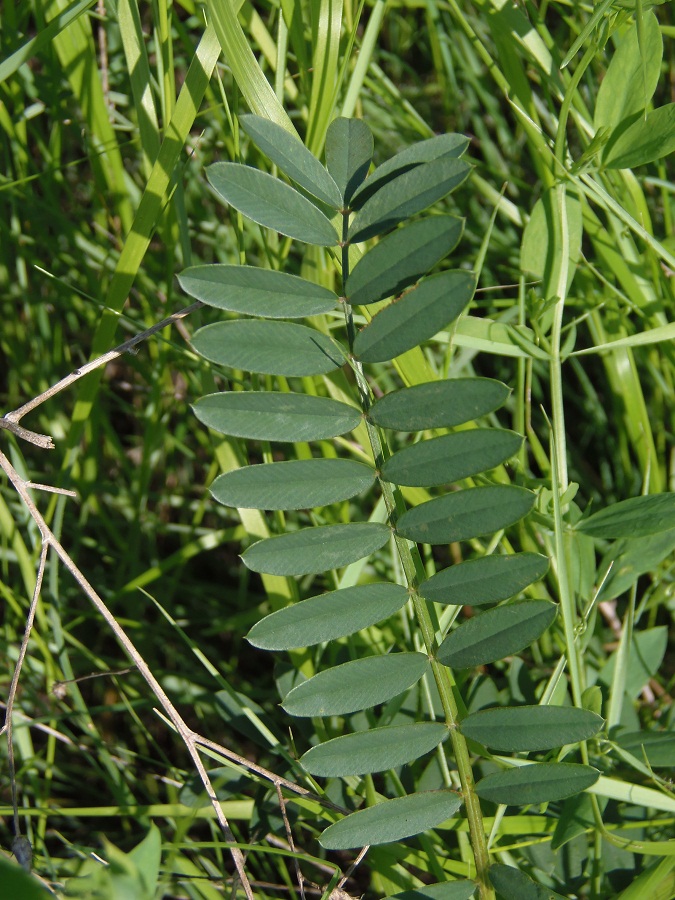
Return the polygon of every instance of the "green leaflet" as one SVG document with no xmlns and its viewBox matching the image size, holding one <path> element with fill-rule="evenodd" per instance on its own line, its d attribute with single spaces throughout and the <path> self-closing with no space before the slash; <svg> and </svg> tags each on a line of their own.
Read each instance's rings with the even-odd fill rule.
<svg viewBox="0 0 675 900">
<path fill-rule="evenodd" d="M 381 727 L 336 738 L 314 747 L 304 754 L 300 761 L 304 768 L 312 775 L 326 777 L 357 775 L 383 771 L 406 764 L 430 752 L 449 736 L 449 729 L 443 723 L 430 722 L 417 724 Z"/>
<path fill-rule="evenodd" d="M 243 314 L 268 318 L 302 318 L 328 312 L 335 307 L 338 301 L 337 295 L 325 288 L 296 276 L 277 271 L 237 265 L 213 264 L 190 267 L 178 275 L 179 282 L 185 292 L 211 306 Z"/>
<path fill-rule="evenodd" d="M 491 749 L 499 751 L 539 751 L 552 749 L 590 739 L 603 728 L 604 719 L 589 710 L 572 707 L 539 705 L 541 706 L 505 707 L 484 710 L 470 715 L 461 722 L 461 730 L 466 736 Z"/>
<path fill-rule="evenodd" d="M 364 203 L 368 199 L 386 183 L 409 170 L 422 164 L 441 157 L 460 157 L 465 151 L 470 141 L 465 135 L 450 133 L 438 135 L 410 146 L 396 154 L 377 167 L 374 171 L 357 190 L 351 200 L 350 206 L 354 209 L 360 208 Z"/>
<path fill-rule="evenodd" d="M 203 424 L 221 433 L 249 439 L 288 442 L 321 440 L 351 431 L 360 423 L 361 415 L 358 409 L 328 398 L 276 392 L 222 392 L 201 397 L 193 406 L 195 414 Z"/>
<path fill-rule="evenodd" d="M 241 125 L 262 152 L 297 184 L 321 201 L 336 209 L 342 204 L 341 192 L 331 176 L 316 158 L 295 136 L 279 125 L 269 119 L 254 115 L 245 115 L 240 117 Z"/>
<path fill-rule="evenodd" d="M 254 625 L 247 636 L 247 640 L 256 647 L 269 650 L 288 650 L 307 646 L 349 635 L 387 618 L 403 607 L 408 598 L 408 590 L 399 584 L 375 583 L 346 588 L 320 595 L 292 605 L 267 616 Z"/>
<path fill-rule="evenodd" d="M 578 794 L 594 784 L 600 775 L 598 770 L 590 766 L 568 763 L 541 763 L 527 765 L 488 775 L 479 781 L 476 786 L 476 793 L 483 799 L 494 803 L 521 806 L 559 800 Z"/>
<path fill-rule="evenodd" d="M 485 378 L 465 378 L 425 383 L 389 393 L 374 403 L 369 412 L 372 421 L 384 428 L 400 431 L 419 431 L 436 428 L 451 427 L 471 421 L 496 409 L 504 403 L 509 393 L 508 387 L 499 381 Z"/>
<path fill-rule="evenodd" d="M 612 505 L 580 521 L 576 526 L 577 530 L 596 538 L 609 539 L 636 538 L 668 531 L 675 528 L 675 493 L 662 493 L 631 498 Z"/>
<path fill-rule="evenodd" d="M 313 204 L 293 188 L 270 175 L 239 163 L 219 162 L 208 167 L 207 176 L 214 189 L 225 201 L 256 223 L 306 243 L 323 246 L 335 246 L 339 237 L 329 219 Z"/>
<path fill-rule="evenodd" d="M 557 613 L 557 606 L 548 600 L 522 600 L 499 606 L 465 621 L 448 634 L 437 651 L 437 658 L 442 664 L 457 668 L 466 668 L 489 663 L 522 650 L 543 633 L 553 622 Z"/>
<path fill-rule="evenodd" d="M 348 204 L 354 192 L 366 176 L 373 156 L 374 146 L 372 133 L 365 123 L 356 119 L 336 118 L 327 129 L 325 149 L 327 169 L 337 185 L 345 204 Z"/>
<path fill-rule="evenodd" d="M 384 900 L 468 900 L 474 895 L 477 888 L 477 883 L 469 880 L 458 880 L 454 881 L 447 881 L 429 885 L 423 885 L 417 888 L 392 895 Z"/>
<path fill-rule="evenodd" d="M 312 574 L 347 565 L 369 555 L 382 547 L 390 539 L 391 531 L 388 525 L 377 523 L 349 523 L 349 524 L 312 527 L 264 539 L 255 543 L 244 552 L 241 557 L 246 566 L 253 571 L 276 575 L 301 575 Z"/>
<path fill-rule="evenodd" d="M 193 347 L 199 354 L 212 361 L 233 368 L 256 373 L 299 377 L 323 374 L 341 367 L 346 361 L 343 349 L 329 337 L 314 329 L 303 325 L 276 321 L 240 319 L 210 324 L 198 330 L 192 340 Z"/>
<path fill-rule="evenodd" d="M 444 328 L 460 314 L 472 297 L 475 285 L 475 278 L 472 273 L 460 271 L 446 271 L 427 278 L 397 301 L 384 308 L 372 320 L 356 337 L 354 344 L 354 354 L 364 362 L 378 362 L 392 359 L 428 340 Z"/>
<path fill-rule="evenodd" d="M 231 507 L 276 510 L 305 509 L 324 506 L 347 499 L 369 488 L 375 480 L 375 471 L 369 466 L 352 460 L 318 458 L 320 459 L 295 460 L 242 467 L 220 476 L 212 483 L 211 494 L 220 502 Z"/>
<path fill-rule="evenodd" d="M 354 660 L 321 672 L 291 690 L 281 706 L 291 715 L 302 717 L 343 715 L 372 707 L 377 704 L 384 703 L 416 684 L 429 668 L 429 660 L 425 654 L 414 652 L 403 652 Z"/>
<path fill-rule="evenodd" d="M 367 305 L 401 292 L 429 271 L 455 247 L 463 231 L 463 220 L 450 216 L 433 216 L 403 226 L 379 242 L 364 255 L 355 266 L 347 280 L 345 293 L 351 305 Z"/>
<path fill-rule="evenodd" d="M 508 599 L 544 576 L 548 568 L 548 559 L 537 554 L 525 552 L 502 556 L 489 556 L 466 561 L 443 570 L 422 583 L 419 588 L 421 595 L 430 601 L 454 605 L 478 606 L 495 603 Z"/>
<path fill-rule="evenodd" d="M 451 791 L 429 791 L 385 801 L 373 807 L 353 813 L 325 830 L 319 840 L 323 847 L 330 850 L 346 849 L 394 842 L 433 828 L 455 815 L 462 803 L 461 796 Z"/>
<path fill-rule="evenodd" d="M 567 900 L 563 896 L 535 882 L 524 873 L 510 866 L 499 864 L 493 864 L 489 870 L 490 879 L 497 890 L 502 900 Z"/>
<path fill-rule="evenodd" d="M 449 193 L 465 180 L 471 168 L 467 162 L 451 157 L 441 157 L 407 171 L 380 187 L 374 195 L 364 203 L 349 227 L 349 239 L 351 243 L 361 242 L 390 230 L 401 222 L 422 211 Z"/>
<path fill-rule="evenodd" d="M 396 484 L 427 487 L 448 484 L 493 468 L 511 458 L 521 447 L 523 438 L 515 432 L 495 428 L 464 431 L 420 442 L 404 448 L 385 461 L 382 467 L 382 477 Z"/>
<path fill-rule="evenodd" d="M 408 510 L 397 520 L 396 529 L 401 536 L 421 543 L 440 544 L 468 539 L 492 533 L 515 523 L 529 512 L 534 502 L 535 494 L 515 485 L 494 485 L 467 489 L 446 494 Z"/>
</svg>

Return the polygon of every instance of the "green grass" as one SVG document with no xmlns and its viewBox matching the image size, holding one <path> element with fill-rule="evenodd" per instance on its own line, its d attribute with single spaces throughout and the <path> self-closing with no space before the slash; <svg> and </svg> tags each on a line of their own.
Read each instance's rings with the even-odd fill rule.
<svg viewBox="0 0 675 900">
<path fill-rule="evenodd" d="M 537 591 L 560 601 L 566 613 L 560 646 L 550 640 L 459 685 L 471 709 L 493 702 L 538 702 L 545 690 L 562 697 L 556 664 L 567 649 L 571 697 L 600 685 L 603 716 L 632 730 L 673 730 L 673 667 L 662 640 L 672 624 L 672 546 L 627 545 L 641 578 L 597 600 L 613 548 L 566 536 L 562 525 L 574 511 L 566 485 L 579 485 L 574 504 L 595 510 L 643 492 L 672 491 L 675 393 L 672 343 L 674 198 L 672 156 L 630 169 L 599 169 L 591 146 L 593 110 L 628 9 L 609 9 L 588 34 L 592 9 L 579 3 L 495 7 L 461 3 L 281 4 L 293 18 L 283 23 L 274 4 L 243 5 L 237 19 L 215 2 L 212 31 L 194 5 L 121 3 L 102 17 L 93 5 L 48 30 L 45 23 L 66 5 L 5 2 L 0 11 L 0 307 L 0 404 L 3 413 L 21 405 L 87 360 L 188 304 L 174 276 L 191 263 L 220 261 L 282 267 L 330 285 L 337 275 L 324 250 L 306 252 L 226 212 L 208 188 L 203 167 L 216 160 L 240 159 L 265 168 L 267 164 L 239 131 L 235 115 L 251 110 L 292 126 L 319 155 L 328 123 L 338 114 L 363 116 L 375 134 L 376 163 L 432 132 L 457 131 L 470 135 L 474 177 L 446 205 L 468 219 L 453 266 L 482 264 L 475 304 L 453 335 L 397 360 L 397 374 L 381 371 L 382 388 L 451 373 L 497 376 L 514 389 L 506 409 L 493 418 L 528 435 L 518 470 L 500 475 L 564 494 L 559 504 L 543 498 L 536 519 L 505 538 L 516 549 L 537 549 L 554 558 L 553 574 Z M 207 433 L 190 412 L 190 403 L 227 382 L 193 353 L 184 339 L 215 316 L 204 309 L 34 411 L 25 426 L 55 436 L 56 450 L 43 452 L 2 434 L 2 449 L 27 478 L 77 490 L 77 500 L 36 492 L 40 508 L 74 559 L 111 608 L 192 728 L 278 774 L 307 784 L 293 759 L 307 749 L 308 735 L 280 711 L 278 685 L 288 685 L 296 667 L 311 675 L 319 661 L 307 650 L 273 663 L 242 640 L 254 621 L 296 596 L 287 579 L 251 576 L 237 560 L 241 547 L 280 523 L 250 511 L 240 518 L 211 501 L 207 488 L 216 474 L 243 463 L 239 443 Z M 195 798 L 194 773 L 183 743 L 153 711 L 155 701 L 136 671 L 70 683 L 64 698 L 53 695 L 53 683 L 124 669 L 128 661 L 61 564 L 50 558 L 18 697 L 15 749 L 22 828 L 34 844 L 34 870 L 60 891 L 94 853 L 110 858 L 102 836 L 126 851 L 140 843 L 154 821 L 162 837 L 162 863 L 157 896 L 220 897 L 233 868 L 204 796 Z M 663 768 L 650 769 L 640 754 L 620 755 L 606 741 L 597 749 L 608 779 L 598 797 L 609 833 L 643 843 L 625 850 L 603 839 L 587 803 L 574 837 L 554 853 L 560 808 L 516 810 L 485 819 L 495 860 L 515 867 L 568 897 L 673 896 L 670 837 L 675 805 Z M 227 770 L 218 788 L 237 839 L 247 846 L 247 868 L 258 897 L 297 895 L 297 878 L 288 850 L 264 838 L 285 835 L 275 792 L 265 781 L 240 768 Z M 465 821 L 420 839 L 371 851 L 345 888 L 374 899 L 428 881 L 472 875 Z M 41 539 L 5 480 L 0 495 L 1 675 L 5 700 L 33 588 Z M 324 889 L 344 859 L 330 854 L 322 869 L 316 835 L 330 820 L 312 799 L 287 803 L 304 877 Z M 373 628 L 341 646 L 342 660 L 407 639 L 403 621 L 398 628 Z M 657 8 L 666 47 L 652 106 L 666 105 L 672 73 L 672 12 Z M 389 775 L 388 787 L 442 784 L 445 763 L 435 756 L 424 771 Z M 551 228 L 530 233 L 521 261 L 523 230 L 538 200 L 550 189 Z M 381 787 L 365 781 L 328 787 L 330 799 L 342 806 Z M 10 795 L 3 791 L 0 832 L 7 853 L 12 841 Z M 565 69 L 559 65 L 578 36 L 583 42 Z M 632 627 L 638 651 L 616 643 Z M 561 203 L 570 209 L 571 234 L 562 227 Z M 448 553 L 469 555 L 484 549 L 476 543 Z M 328 384 L 336 397 L 345 386 L 337 377 Z M 574 280 L 564 277 L 572 246 Z M 619 339 L 623 345 L 598 352 L 596 347 Z"/>
</svg>

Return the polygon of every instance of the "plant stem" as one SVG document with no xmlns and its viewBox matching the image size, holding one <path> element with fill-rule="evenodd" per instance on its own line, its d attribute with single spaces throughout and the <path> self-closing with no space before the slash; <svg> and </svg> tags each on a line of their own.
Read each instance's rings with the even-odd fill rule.
<svg viewBox="0 0 675 900">
<path fill-rule="evenodd" d="M 417 546 L 399 535 L 395 530 L 396 521 L 406 508 L 400 489 L 379 477 L 379 470 L 390 453 L 385 436 L 367 416 L 372 403 L 372 394 L 360 362 L 351 355 L 351 360 L 375 464 L 378 474 L 378 480 L 388 513 L 390 523 L 394 529 L 394 540 L 405 575 L 415 615 L 431 665 L 448 727 L 463 794 L 481 900 L 494 900 L 495 894 L 489 878 L 489 854 L 479 799 L 475 792 L 475 784 L 467 742 L 459 730 L 459 710 L 454 691 L 455 683 L 452 671 L 435 659 L 438 646 L 434 625 L 427 602 L 419 593 L 418 585 L 427 578 Z M 343 211 L 342 263 L 343 285 L 346 285 L 349 276 L 348 227 L 349 211 Z M 352 354 L 355 335 L 352 307 L 344 296 L 343 302 L 350 354 Z"/>
</svg>

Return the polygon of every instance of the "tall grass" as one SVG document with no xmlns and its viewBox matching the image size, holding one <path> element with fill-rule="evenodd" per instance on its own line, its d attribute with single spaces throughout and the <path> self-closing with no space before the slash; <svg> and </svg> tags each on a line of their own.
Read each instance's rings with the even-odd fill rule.
<svg viewBox="0 0 675 900">
<path fill-rule="evenodd" d="M 262 264 L 330 282 L 335 275 L 322 250 L 299 257 L 288 243 L 226 214 L 207 189 L 202 167 L 218 158 L 266 165 L 239 133 L 236 115 L 250 109 L 295 130 L 320 155 L 327 126 L 335 115 L 363 115 L 374 132 L 377 162 L 421 137 L 448 130 L 470 134 L 474 176 L 455 201 L 468 223 L 454 266 L 480 264 L 476 304 L 453 333 L 397 361 L 402 384 L 428 380 L 431 374 L 473 372 L 502 378 L 514 389 L 504 423 L 529 436 L 517 475 L 543 487 L 537 522 L 508 540 L 550 554 L 553 573 L 545 589 L 564 609 L 563 647 L 536 645 L 531 652 L 461 686 L 475 709 L 488 702 L 539 701 L 543 689 L 559 690 L 552 668 L 564 650 L 574 700 L 598 685 L 609 726 L 673 732 L 673 671 L 666 654 L 666 629 L 672 626 L 672 552 L 675 540 L 595 548 L 589 540 L 568 537 L 563 523 L 584 509 L 673 488 L 673 187 L 672 156 L 633 169 L 600 169 L 593 141 L 593 114 L 603 78 L 622 34 L 648 11 L 607 6 L 599 18 L 584 4 L 361 3 L 333 0 L 276 4 L 190 4 L 4 2 L 0 16 L 0 206 L 1 412 L 21 405 L 82 363 L 186 304 L 173 277 L 188 264 L 217 261 Z M 188 335 L 209 316 L 203 311 L 38 409 L 30 425 L 57 438 L 56 451 L 37 451 L 4 436 L 13 463 L 27 478 L 77 490 L 78 500 L 37 494 L 48 520 L 195 728 L 293 781 L 304 777 L 292 760 L 306 749 L 278 710 L 278 689 L 293 677 L 282 663 L 277 671 L 241 639 L 261 613 L 294 599 L 296 588 L 280 577 L 256 581 L 237 563 L 240 546 L 270 527 L 258 512 L 234 516 L 213 505 L 206 489 L 217 473 L 242 464 L 239 445 L 207 434 L 190 414 L 189 402 L 224 382 L 190 351 Z M 156 823 L 164 852 L 157 896 L 216 898 L 229 883 L 231 866 L 181 743 L 152 710 L 153 700 L 125 658 L 57 562 L 51 559 L 21 684 L 14 737 L 21 818 L 35 851 L 34 870 L 60 890 L 94 853 L 106 856 L 103 837 L 128 850 Z M 519 867 L 565 897 L 648 896 L 658 882 L 667 893 L 672 845 L 664 845 L 675 809 L 670 786 L 639 750 L 612 756 L 606 743 L 607 777 L 599 802 L 611 831 L 641 843 L 627 850 L 603 841 L 587 797 L 567 813 L 575 822 L 562 835 L 559 810 L 497 812 L 490 841 L 496 860 Z M 260 897 L 298 891 L 275 792 L 241 766 L 224 769 L 218 786 Z M 371 853 L 346 887 L 375 898 L 446 877 L 472 875 L 463 823 L 432 838 Z M 8 686 L 33 588 L 41 540 L 16 497 L 3 482 L 0 499 L 3 682 Z M 314 835 L 323 813 L 312 800 L 287 806 L 305 877 L 322 888 L 329 884 L 337 860 L 320 863 Z M 672 10 L 657 8 L 666 50 L 652 106 L 668 104 L 672 70 Z M 9 790 L 0 811 L 3 847 L 12 845 Z M 523 232 L 540 199 L 550 224 Z M 443 776 L 435 759 L 419 779 L 433 785 Z M 312 656 L 297 652 L 292 665 L 310 675 Z M 372 628 L 367 640 L 385 645 L 396 637 Z M 345 806 L 347 787 L 333 785 L 331 800 Z"/>
</svg>

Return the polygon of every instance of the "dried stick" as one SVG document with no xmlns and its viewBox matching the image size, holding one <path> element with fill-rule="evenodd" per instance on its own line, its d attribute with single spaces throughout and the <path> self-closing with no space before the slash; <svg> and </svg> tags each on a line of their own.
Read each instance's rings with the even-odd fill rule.
<svg viewBox="0 0 675 900">
<path fill-rule="evenodd" d="M 6 429 L 17 437 L 44 449 L 54 449 L 54 444 L 51 436 L 42 434 L 26 429 L 19 425 L 21 419 L 29 412 L 94 370 L 121 356 L 152 335 L 185 317 L 203 305 L 202 301 L 197 301 L 189 306 L 180 310 L 111 350 L 82 366 L 22 406 L 0 418 L 0 429 Z"/>
</svg>

